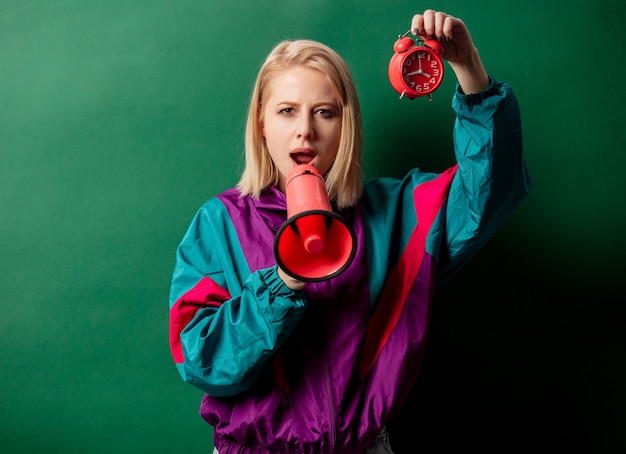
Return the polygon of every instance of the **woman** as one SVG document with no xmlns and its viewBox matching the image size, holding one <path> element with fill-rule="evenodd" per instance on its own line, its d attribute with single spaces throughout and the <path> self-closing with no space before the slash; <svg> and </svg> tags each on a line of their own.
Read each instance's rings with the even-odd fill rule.
<svg viewBox="0 0 626 454">
<path fill-rule="evenodd" d="M 519 107 L 510 87 L 487 76 L 464 22 L 444 13 L 428 10 L 412 17 L 412 33 L 438 38 L 444 46 L 444 54 L 459 81 L 453 104 L 457 117 L 454 130 L 457 165 L 438 175 L 413 170 L 403 179 L 361 179 L 362 142 L 359 103 L 350 72 L 339 55 L 320 43 L 303 40 L 280 43 L 269 55 L 259 73 L 251 100 L 246 133 L 246 167 L 238 185 L 202 205 L 178 249 L 170 296 L 170 339 L 174 359 L 184 380 L 205 391 L 200 414 L 214 428 L 215 449 L 220 453 L 364 453 L 391 452 L 384 426 L 402 405 L 416 379 L 422 361 L 434 287 L 468 261 L 501 225 L 525 196 L 531 184 L 522 157 Z M 306 162 L 323 173 L 331 202 L 356 233 L 357 247 L 354 260 L 343 273 L 325 282 L 307 283 L 295 279 L 277 266 L 272 250 L 275 234 L 286 218 L 285 180 L 292 167 Z"/>
</svg>

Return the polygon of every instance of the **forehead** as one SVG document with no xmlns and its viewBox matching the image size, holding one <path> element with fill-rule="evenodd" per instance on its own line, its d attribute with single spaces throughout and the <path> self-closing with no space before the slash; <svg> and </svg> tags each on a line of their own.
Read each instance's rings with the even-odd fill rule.
<svg viewBox="0 0 626 454">
<path fill-rule="evenodd" d="M 336 90 L 334 86 L 326 75 L 320 71 L 302 66 L 296 66 L 276 73 L 267 83 L 264 95 L 268 102 L 293 101 L 291 102 L 302 101 L 331 102 L 336 104 L 337 100 Z"/>
</svg>

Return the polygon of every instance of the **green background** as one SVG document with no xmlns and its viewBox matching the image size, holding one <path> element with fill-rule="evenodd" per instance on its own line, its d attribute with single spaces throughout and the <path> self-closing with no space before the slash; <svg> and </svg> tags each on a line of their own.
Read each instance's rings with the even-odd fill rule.
<svg viewBox="0 0 626 454">
<path fill-rule="evenodd" d="M 445 449 L 511 452 L 538 447 L 607 451 L 626 448 L 624 261 L 626 137 L 624 131 L 624 1 L 493 0 L 412 2 L 408 1 L 327 0 L 258 2 L 235 0 L 1 0 L 0 7 L 0 448 L 4 453 L 210 453 L 211 432 L 197 414 L 202 392 L 181 381 L 169 354 L 167 297 L 175 249 L 194 213 L 203 201 L 234 184 L 241 168 L 244 122 L 250 88 L 262 59 L 279 39 L 303 37 L 321 40 L 341 52 L 352 69 L 361 97 L 365 135 L 365 176 L 401 176 L 414 165 L 437 172 L 454 163 L 451 146 L 453 74 L 450 70 L 433 100 L 399 100 L 387 81 L 386 68 L 396 36 L 408 29 L 412 15 L 431 6 L 462 18 L 468 25 L 490 74 L 513 85 L 522 106 L 526 157 L 535 183 L 533 192 L 492 241 L 462 272 L 439 291 L 423 374 L 400 417 L 390 427 L 396 454 Z"/>
</svg>

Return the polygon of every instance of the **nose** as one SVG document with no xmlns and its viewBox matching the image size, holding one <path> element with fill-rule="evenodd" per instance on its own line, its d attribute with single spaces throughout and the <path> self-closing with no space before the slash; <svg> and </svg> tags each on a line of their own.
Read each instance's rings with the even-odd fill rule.
<svg viewBox="0 0 626 454">
<path fill-rule="evenodd" d="M 314 139 L 314 125 L 313 118 L 308 115 L 303 115 L 299 123 L 298 122 L 297 136 L 299 139 L 310 140 Z"/>
</svg>

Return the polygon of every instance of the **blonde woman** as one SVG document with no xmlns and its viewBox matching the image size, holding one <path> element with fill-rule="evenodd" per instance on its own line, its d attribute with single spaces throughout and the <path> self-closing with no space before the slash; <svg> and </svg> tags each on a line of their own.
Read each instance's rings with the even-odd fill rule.
<svg viewBox="0 0 626 454">
<path fill-rule="evenodd" d="M 207 201 L 197 213 L 178 248 L 170 295 L 170 339 L 173 357 L 184 380 L 206 392 L 200 414 L 213 427 L 215 450 L 218 454 L 323 453 L 392 453 L 385 426 L 402 405 L 415 380 L 422 361 L 434 287 L 466 263 L 502 224 L 529 191 L 530 181 L 522 156 L 522 137 L 518 104 L 510 87 L 488 76 L 463 21 L 444 13 L 428 10 L 412 17 L 411 30 L 416 34 L 435 36 L 445 46 L 444 54 L 459 81 L 453 102 L 457 118 L 454 128 L 456 165 L 440 174 L 410 170 L 404 179 L 361 179 L 362 137 L 359 101 L 349 69 L 338 54 L 321 43 L 305 40 L 282 42 L 273 49 L 260 70 L 253 92 L 247 121 L 245 169 L 237 186 Z M 286 219 L 285 183 L 288 173 L 298 164 L 311 164 L 323 175 L 332 206 L 355 231 L 357 247 L 354 259 L 343 273 L 325 282 L 299 282 L 277 266 L 272 249 L 276 232 Z"/>
</svg>

